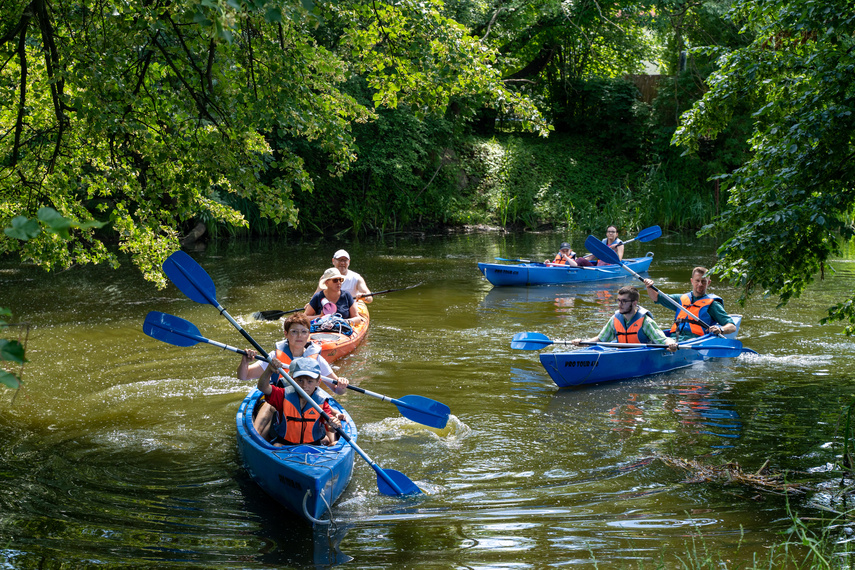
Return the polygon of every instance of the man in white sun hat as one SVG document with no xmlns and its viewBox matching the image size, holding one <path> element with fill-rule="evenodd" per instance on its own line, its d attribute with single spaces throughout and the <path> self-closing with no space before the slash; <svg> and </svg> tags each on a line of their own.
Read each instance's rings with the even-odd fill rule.
<svg viewBox="0 0 855 570">
<path fill-rule="evenodd" d="M 343 249 L 340 249 L 334 253 L 332 260 L 332 265 L 339 270 L 344 279 L 342 286 L 342 291 L 348 292 L 356 299 L 360 298 L 367 303 L 371 303 L 374 299 L 370 296 L 371 291 L 368 287 L 363 277 L 358 273 L 349 269 L 350 261 L 350 257 L 347 251 Z"/>
</svg>

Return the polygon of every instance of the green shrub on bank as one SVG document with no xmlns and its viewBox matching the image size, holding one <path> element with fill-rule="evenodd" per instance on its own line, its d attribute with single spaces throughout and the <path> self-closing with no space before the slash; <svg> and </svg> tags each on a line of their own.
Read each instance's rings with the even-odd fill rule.
<svg viewBox="0 0 855 570">
<path fill-rule="evenodd" d="M 425 117 L 405 107 L 378 112 L 376 121 L 352 125 L 358 151 L 348 172 L 335 174 L 321 142 L 279 141 L 273 146 L 286 148 L 301 157 L 312 176 L 311 183 L 295 190 L 293 202 L 299 210 L 297 227 L 275 226 L 260 218 L 254 205 L 236 197 L 229 200 L 246 215 L 251 233 L 262 235 L 292 233 L 336 235 L 380 234 L 454 226 L 489 224 L 515 229 L 562 227 L 596 231 L 613 222 L 625 232 L 656 224 L 672 229 L 695 230 L 711 222 L 726 198 L 708 178 L 733 167 L 739 156 L 723 153 L 724 147 L 711 146 L 709 156 L 681 157 L 668 143 L 674 127 L 661 121 L 661 104 L 651 108 L 635 99 L 635 86 L 623 80 L 592 80 L 576 86 L 572 99 L 576 107 L 555 108 L 557 131 L 547 139 L 523 133 L 495 132 L 497 128 L 512 130 L 517 123 L 507 117 L 480 125 L 485 133 L 493 129 L 495 135 L 468 135 L 460 130 L 465 124 L 457 117 Z M 371 95 L 357 81 L 351 86 L 355 96 L 362 99 Z M 669 97 L 674 84 L 663 85 L 662 96 Z"/>
</svg>

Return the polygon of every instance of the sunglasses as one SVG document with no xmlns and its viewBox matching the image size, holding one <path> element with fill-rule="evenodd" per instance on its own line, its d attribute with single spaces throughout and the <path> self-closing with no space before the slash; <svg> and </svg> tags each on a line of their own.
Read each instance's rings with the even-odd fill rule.
<svg viewBox="0 0 855 570">
<path fill-rule="evenodd" d="M 339 283 L 343 283 L 344 279 L 342 278 L 334 278 L 327 280 L 330 281 Z"/>
</svg>

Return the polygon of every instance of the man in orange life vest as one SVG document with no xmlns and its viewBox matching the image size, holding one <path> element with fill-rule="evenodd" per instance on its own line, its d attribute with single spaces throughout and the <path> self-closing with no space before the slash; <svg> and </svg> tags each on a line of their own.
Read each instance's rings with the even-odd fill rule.
<svg viewBox="0 0 855 570">
<path fill-rule="evenodd" d="M 715 295 L 706 293 L 711 280 L 707 277 L 708 269 L 704 267 L 695 267 L 692 272 L 691 279 L 692 291 L 681 295 L 670 295 L 684 310 L 675 311 L 675 321 L 671 329 L 671 336 L 676 337 L 678 341 L 701 336 L 707 332 L 703 327 L 686 315 L 686 310 L 707 324 L 709 333 L 726 335 L 736 331 L 735 324 L 724 308 L 722 299 Z M 673 304 L 661 299 L 658 291 L 654 289 L 654 281 L 648 278 L 644 280 L 649 297 L 657 304 L 673 309 Z"/>
<path fill-rule="evenodd" d="M 645 343 L 667 344 L 670 351 L 678 350 L 676 341 L 665 336 L 648 311 L 638 305 L 639 295 L 638 291 L 632 286 L 624 286 L 617 293 L 618 309 L 605 325 L 598 336 L 583 341 L 577 338 L 570 342 L 578 346 L 581 342 L 591 343 L 598 342 Z"/>
<path fill-rule="evenodd" d="M 306 357 L 299 357 L 292 360 L 289 366 L 289 375 L 332 420 L 332 426 L 327 426 L 318 411 L 299 395 L 295 389 L 289 385 L 284 388 L 273 386 L 269 382 L 272 371 L 283 366 L 276 357 L 272 357 L 269 365 L 258 379 L 258 388 L 266 397 L 268 403 L 277 410 L 279 418 L 278 425 L 273 425 L 268 416 L 264 419 L 256 418 L 256 429 L 264 439 L 269 440 L 273 429 L 278 437 L 272 443 L 277 446 L 302 444 L 319 445 L 333 445 L 337 438 L 334 428 L 339 428 L 344 415 L 335 413 L 326 400 L 326 393 L 318 389 L 320 378 L 320 367 L 317 360 Z"/>
</svg>

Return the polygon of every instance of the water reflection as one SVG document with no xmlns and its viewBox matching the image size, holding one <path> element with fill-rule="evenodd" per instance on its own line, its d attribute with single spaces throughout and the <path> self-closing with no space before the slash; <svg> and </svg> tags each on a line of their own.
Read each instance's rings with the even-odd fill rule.
<svg viewBox="0 0 855 570">
<path fill-rule="evenodd" d="M 635 279 L 554 287 L 492 288 L 475 269 L 476 260 L 506 252 L 552 251 L 553 235 L 450 235 L 419 240 L 401 236 L 347 245 L 355 266 L 376 290 L 425 282 L 420 287 L 375 298 L 370 336 L 353 355 L 339 362 L 339 373 L 368 389 L 395 397 L 416 393 L 449 404 L 454 417 L 445 431 L 425 429 L 401 418 L 390 404 L 349 392 L 341 399 L 360 427 L 360 446 L 382 466 L 404 472 L 426 492 L 415 501 L 403 501 L 377 493 L 376 472 L 360 461 L 346 493 L 332 509 L 339 527 L 319 537 L 268 498 L 244 473 L 236 451 L 234 415 L 249 386 L 234 383 L 235 355 L 206 347 L 172 348 L 144 337 L 139 328 L 148 310 L 162 310 L 193 322 L 211 339 L 243 346 L 240 336 L 212 308 L 190 302 L 173 288 L 157 292 L 130 270 L 81 269 L 46 277 L 26 267 L 14 270 L 29 281 L 2 290 L 17 319 L 33 322 L 24 388 L 12 405 L 9 391 L 0 402 L 0 533 L 8 539 L 0 561 L 11 567 L 84 566 L 95 560 L 101 568 L 163 565 L 254 568 L 327 566 L 353 558 L 346 568 L 413 567 L 628 567 L 683 555 L 697 525 L 713 552 L 727 552 L 735 566 L 765 552 L 788 524 L 784 499 L 774 496 L 748 502 L 743 490 L 719 484 L 685 483 L 687 474 L 654 458 L 659 454 L 701 462 L 736 461 L 755 472 L 768 457 L 771 469 L 805 471 L 834 463 L 842 448 L 838 427 L 841 406 L 851 399 L 853 339 L 839 335 L 839 327 L 816 325 L 827 307 L 852 290 L 855 272 L 817 283 L 783 311 L 771 300 L 756 298 L 747 304 L 740 336 L 762 355 L 709 363 L 654 377 L 572 390 L 557 390 L 538 360 L 539 351 L 511 351 L 507 343 L 515 333 L 531 329 L 557 339 L 593 336 L 615 310 L 614 293 Z M 219 297 L 265 347 L 281 337 L 281 323 L 250 321 L 253 311 L 297 307 L 306 301 L 337 243 L 290 244 L 272 241 L 214 246 L 197 258 L 216 282 Z M 716 242 L 672 235 L 651 243 L 657 257 L 650 273 L 665 292 L 685 291 L 691 266 L 714 263 Z M 274 256 L 288 260 L 287 272 L 258 271 L 259 263 Z M 734 308 L 740 291 L 716 281 L 714 290 Z M 666 322 L 674 313 L 652 305 L 657 322 Z"/>
<path fill-rule="evenodd" d="M 732 448 L 734 439 L 739 439 L 743 425 L 734 403 L 728 397 L 730 388 L 717 382 L 704 380 L 688 370 L 642 379 L 556 391 L 552 398 L 550 413 L 563 415 L 564 409 L 573 411 L 574 421 L 594 425 L 608 425 L 611 433 L 621 442 L 633 437 L 650 440 L 654 451 L 658 450 L 656 443 L 660 434 L 672 434 L 690 445 L 701 445 L 713 450 Z"/>
</svg>

